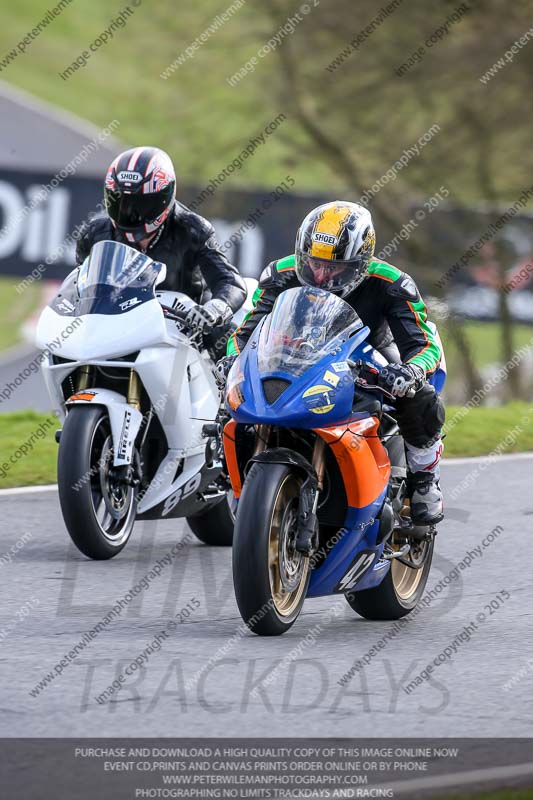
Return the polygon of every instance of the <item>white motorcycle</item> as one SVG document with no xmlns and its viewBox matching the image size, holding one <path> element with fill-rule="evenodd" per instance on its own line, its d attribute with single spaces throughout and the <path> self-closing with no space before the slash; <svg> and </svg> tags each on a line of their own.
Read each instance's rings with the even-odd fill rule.
<svg viewBox="0 0 533 800">
<path fill-rule="evenodd" d="M 184 319 L 194 302 L 182 293 L 155 290 L 166 278 L 166 266 L 127 246 L 110 240 L 95 244 L 87 260 L 67 277 L 57 295 L 41 313 L 36 335 L 37 345 L 49 353 L 41 368 L 53 407 L 64 426 L 55 434 L 58 442 L 58 489 L 63 518 L 72 540 L 84 554 L 94 559 L 112 558 L 123 549 L 131 535 L 135 520 L 184 517 L 197 537 L 208 545 L 231 545 L 233 532 L 233 501 L 223 463 L 220 427 L 216 421 L 221 399 L 212 370 L 213 363 L 198 334 Z"/>
</svg>

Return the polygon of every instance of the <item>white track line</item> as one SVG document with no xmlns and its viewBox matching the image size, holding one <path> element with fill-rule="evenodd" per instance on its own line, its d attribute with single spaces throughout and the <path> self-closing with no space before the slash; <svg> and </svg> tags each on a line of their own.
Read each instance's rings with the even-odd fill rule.
<svg viewBox="0 0 533 800">
<path fill-rule="evenodd" d="M 0 496 L 55 491 L 57 490 L 57 484 L 34 486 L 27 486 L 4 489 L 0 489 Z M 476 457 L 454 458 L 443 459 L 442 466 L 480 463 L 485 462 L 489 456 L 480 456 Z M 523 452 L 525 453 L 505 454 L 494 457 L 494 464 L 501 461 L 520 460 L 528 460 L 533 459 L 533 452 Z"/>
<path fill-rule="evenodd" d="M 40 493 L 44 492 L 57 491 L 57 484 L 50 485 L 28 486 L 3 489 L 0 490 L 0 496 L 34 493 Z"/>
<path fill-rule="evenodd" d="M 483 456 L 467 457 L 457 457 L 443 458 L 441 464 L 442 465 L 468 464 L 483 463 L 490 459 L 495 463 L 502 461 L 523 460 L 533 459 L 533 452 L 521 452 L 519 453 L 513 453 L 497 455 L 492 456 L 489 454 Z"/>
</svg>

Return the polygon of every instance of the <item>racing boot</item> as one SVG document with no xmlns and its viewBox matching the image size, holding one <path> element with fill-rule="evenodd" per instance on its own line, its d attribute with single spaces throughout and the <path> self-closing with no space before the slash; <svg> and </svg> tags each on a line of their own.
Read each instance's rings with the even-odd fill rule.
<svg viewBox="0 0 533 800">
<path fill-rule="evenodd" d="M 438 479 L 433 473 L 421 471 L 408 474 L 407 485 L 408 494 L 410 499 L 411 518 L 416 525 L 429 525 L 439 523 L 443 518 L 443 498 Z"/>
</svg>

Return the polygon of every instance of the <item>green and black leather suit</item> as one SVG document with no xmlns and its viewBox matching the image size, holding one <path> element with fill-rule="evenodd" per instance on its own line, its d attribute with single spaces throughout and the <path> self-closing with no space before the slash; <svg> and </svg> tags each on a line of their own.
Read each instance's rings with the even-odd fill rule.
<svg viewBox="0 0 533 800">
<path fill-rule="evenodd" d="M 369 342 L 390 361 L 419 364 L 428 378 L 438 367 L 442 355 L 438 338 L 427 321 L 427 311 L 414 280 L 395 266 L 373 259 L 369 264 L 368 276 L 353 292 L 344 298 L 354 309 L 370 331 Z M 263 272 L 253 299 L 254 307 L 229 340 L 227 354 L 239 354 L 259 321 L 270 312 L 278 295 L 287 289 L 300 286 L 295 270 L 295 256 L 291 255 L 269 264 Z M 396 403 L 401 432 L 407 442 L 416 447 L 424 447 L 438 438 L 444 421 L 444 409 L 439 396 L 427 383 L 413 398 L 398 398 Z"/>
</svg>

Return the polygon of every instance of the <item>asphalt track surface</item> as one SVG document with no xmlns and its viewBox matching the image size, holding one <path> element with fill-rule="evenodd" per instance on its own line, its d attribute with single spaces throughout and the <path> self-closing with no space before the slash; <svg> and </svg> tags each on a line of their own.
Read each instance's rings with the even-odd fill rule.
<svg viewBox="0 0 533 800">
<path fill-rule="evenodd" d="M 285 637 L 265 638 L 239 633 L 241 622 L 233 595 L 230 550 L 202 546 L 181 520 L 138 524 L 128 547 L 111 562 L 91 562 L 77 552 L 68 540 L 55 491 L 0 492 L 1 513 L 0 582 L 1 695 L 0 736 L 103 736 L 528 736 L 532 734 L 531 710 L 524 698 L 532 695 L 533 664 L 530 660 L 533 594 L 529 556 L 533 518 L 531 483 L 533 457 L 504 457 L 494 463 L 461 460 L 443 465 L 443 487 L 448 495 L 466 480 L 472 485 L 448 503 L 448 518 L 440 527 L 428 590 L 442 579 L 498 525 L 492 541 L 411 621 L 343 686 L 337 681 L 395 626 L 390 622 L 369 622 L 359 618 L 341 598 L 309 599 L 299 620 Z M 29 692 L 144 576 L 158 560 L 165 566 L 99 634 L 34 697 Z M 143 667 L 126 680 L 120 692 L 101 705 L 95 699 L 164 630 L 168 633 Z M 477 631 L 409 695 L 403 688 L 476 619 Z M 502 591 L 510 594 L 491 614 L 490 602 Z M 180 539 L 184 544 L 168 565 L 164 558 Z M 338 617 L 325 616 L 333 604 L 340 608 Z M 173 618 L 177 622 L 170 634 L 167 625 Z M 259 692 L 252 691 L 263 678 Z"/>
</svg>

